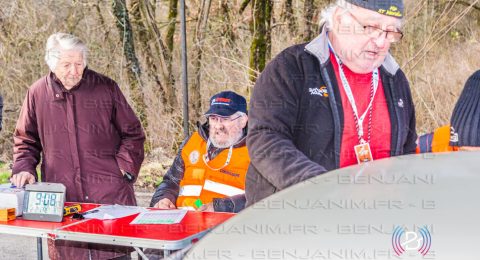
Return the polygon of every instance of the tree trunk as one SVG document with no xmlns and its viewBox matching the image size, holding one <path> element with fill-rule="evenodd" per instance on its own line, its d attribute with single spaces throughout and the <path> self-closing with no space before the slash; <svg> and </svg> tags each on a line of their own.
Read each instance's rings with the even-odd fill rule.
<svg viewBox="0 0 480 260">
<path fill-rule="evenodd" d="M 304 41 L 309 41 L 313 38 L 314 34 L 314 30 L 315 26 L 313 22 L 312 21 L 314 14 L 315 11 L 314 0 L 305 0 L 304 5 L 304 28 L 303 37 L 302 37 Z"/>
<path fill-rule="evenodd" d="M 150 25 L 153 23 L 149 20 L 153 18 L 148 15 L 148 10 L 153 8 L 149 1 L 141 0 L 131 0 L 131 5 L 130 12 L 132 16 L 132 25 L 134 25 L 136 29 L 136 40 L 140 45 L 140 53 L 144 59 L 147 67 L 146 71 L 148 78 L 153 79 L 156 85 L 154 89 L 157 97 L 158 95 L 160 97 L 163 105 L 163 111 L 170 114 L 172 113 L 176 104 L 175 96 L 170 94 L 170 90 L 168 86 L 168 76 L 164 77 L 166 84 L 162 84 L 159 75 L 169 74 L 159 70 L 157 64 L 163 65 L 162 59 L 158 60 L 161 56 L 159 52 L 159 48 L 151 48 L 152 41 L 155 44 L 154 33 Z"/>
<path fill-rule="evenodd" d="M 169 0 L 169 13 L 168 18 L 169 24 L 167 29 L 167 33 L 165 41 L 166 42 L 167 50 L 165 57 L 166 57 L 167 77 L 171 97 L 174 97 L 175 94 L 174 89 L 175 83 L 175 79 L 172 70 L 173 55 L 174 43 L 174 38 L 176 27 L 176 18 L 178 14 L 178 0 Z"/>
<path fill-rule="evenodd" d="M 229 4 L 229 0 L 221 0 L 220 6 L 221 10 L 219 19 L 223 22 L 222 29 L 222 36 L 226 39 L 227 43 L 227 45 L 232 45 L 235 41 L 236 36 L 235 35 L 232 27 L 231 16 L 231 8 Z"/>
<path fill-rule="evenodd" d="M 95 10 L 96 14 L 97 14 L 100 25 L 102 29 L 101 29 L 104 34 L 102 35 L 104 43 L 105 42 L 107 42 L 110 37 L 110 31 L 102 13 L 104 6 L 101 6 L 99 5 L 104 3 L 99 1 L 92 6 Z M 112 65 L 112 63 L 106 63 L 105 66 L 105 71 L 109 71 L 111 69 Z"/>
<path fill-rule="evenodd" d="M 126 5 L 125 0 L 113 0 L 112 3 L 113 13 L 116 18 L 116 24 L 119 31 L 119 35 L 123 45 L 123 50 L 126 61 L 126 73 L 130 89 L 130 93 L 134 106 L 147 135 L 148 137 L 148 119 L 146 113 L 146 108 L 142 91 L 141 72 L 138 60 L 135 53 L 133 34 Z M 150 141 L 145 141 L 145 148 L 146 152 L 150 152 Z"/>
<path fill-rule="evenodd" d="M 267 0 L 266 5 L 265 16 L 266 36 L 266 53 L 265 64 L 263 64 L 262 72 L 265 66 L 267 61 L 270 60 L 271 54 L 271 48 L 272 44 L 271 42 L 272 26 L 272 22 L 274 18 L 274 15 L 273 0 Z"/>
<path fill-rule="evenodd" d="M 211 0 L 203 0 L 201 7 L 199 11 L 199 16 L 197 22 L 195 33 L 194 46 L 194 52 L 195 54 L 193 62 L 193 72 L 194 78 L 193 82 L 191 86 L 192 100 L 193 121 L 197 120 L 201 117 L 202 113 L 201 100 L 201 71 L 203 48 L 203 43 L 205 39 L 205 34 L 208 24 L 208 20 L 210 9 L 211 4 Z"/>
<path fill-rule="evenodd" d="M 255 82 L 257 75 L 262 72 L 266 64 L 266 61 L 270 52 L 271 45 L 270 32 L 269 32 L 271 25 L 271 13 L 273 8 L 273 4 L 272 0 L 251 0 L 253 16 L 253 35 L 252 42 L 250 48 L 250 61 L 249 63 L 250 69 L 249 73 L 251 82 Z"/>
<path fill-rule="evenodd" d="M 239 9 L 239 14 L 242 14 L 248 5 L 251 1 L 254 2 L 256 1 L 254 0 L 243 0 Z M 256 3 L 252 3 L 253 6 Z"/>
<path fill-rule="evenodd" d="M 154 15 L 154 9 L 153 5 L 148 2 L 144 0 L 141 9 L 142 15 L 145 19 L 146 25 L 150 34 L 152 38 L 156 44 L 153 44 L 153 49 L 155 49 L 156 56 L 160 59 L 159 63 L 160 67 L 159 73 L 161 74 L 164 82 L 163 86 L 163 91 L 161 91 L 164 97 L 163 99 L 166 100 L 164 104 L 165 112 L 169 113 L 173 112 L 177 105 L 177 100 L 175 94 L 175 83 L 171 65 L 172 59 L 172 54 L 170 50 L 166 46 L 162 39 L 162 36 L 158 27 L 157 27 Z M 172 37 L 172 46 L 173 44 L 173 35 Z M 158 76 L 155 78 L 158 79 Z"/>
<path fill-rule="evenodd" d="M 284 5 L 283 12 L 281 16 L 283 21 L 287 22 L 290 35 L 291 36 L 295 36 L 297 33 L 298 28 L 297 27 L 296 17 L 295 17 L 293 9 L 293 3 L 292 5 L 293 0 L 285 0 Z"/>
</svg>

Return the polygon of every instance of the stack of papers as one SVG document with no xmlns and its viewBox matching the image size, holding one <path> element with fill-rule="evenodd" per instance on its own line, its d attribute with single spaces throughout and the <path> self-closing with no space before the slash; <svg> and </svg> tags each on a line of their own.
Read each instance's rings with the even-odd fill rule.
<svg viewBox="0 0 480 260">
<path fill-rule="evenodd" d="M 151 210 L 153 211 L 148 211 L 140 213 L 130 224 L 175 224 L 180 223 L 185 216 L 188 210 Z"/>
<path fill-rule="evenodd" d="M 128 216 L 142 212 L 148 210 L 142 207 L 130 206 L 125 206 L 116 204 L 114 205 L 104 205 L 91 210 L 84 213 L 84 219 L 91 219 L 108 220 L 120 218 Z"/>
</svg>

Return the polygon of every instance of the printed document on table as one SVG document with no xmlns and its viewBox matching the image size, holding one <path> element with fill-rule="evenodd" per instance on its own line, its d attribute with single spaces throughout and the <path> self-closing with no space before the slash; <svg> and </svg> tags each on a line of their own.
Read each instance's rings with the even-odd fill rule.
<svg viewBox="0 0 480 260">
<path fill-rule="evenodd" d="M 175 224 L 180 223 L 185 216 L 188 210 L 180 210 L 155 210 L 142 212 L 129 224 Z"/>
<path fill-rule="evenodd" d="M 126 206 L 120 205 L 114 204 L 116 205 L 104 205 L 91 210 L 84 213 L 84 219 L 94 219 L 107 220 L 120 218 L 128 216 L 142 212 L 148 210 L 142 207 L 130 206 Z"/>
</svg>

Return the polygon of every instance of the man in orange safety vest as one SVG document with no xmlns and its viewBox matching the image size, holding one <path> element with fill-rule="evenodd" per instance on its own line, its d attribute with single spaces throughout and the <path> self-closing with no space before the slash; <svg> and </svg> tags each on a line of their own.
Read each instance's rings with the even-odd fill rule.
<svg viewBox="0 0 480 260">
<path fill-rule="evenodd" d="M 172 165 L 154 194 L 150 206 L 164 209 L 185 208 L 193 210 L 229 212 L 237 212 L 245 207 L 245 198 L 244 194 L 246 173 L 250 161 L 246 145 L 247 122 L 248 118 L 245 98 L 231 91 L 224 91 L 213 96 L 210 100 L 210 108 L 205 114 L 207 122 L 198 126 L 198 130 L 185 140 L 181 147 L 179 152 Z"/>
</svg>

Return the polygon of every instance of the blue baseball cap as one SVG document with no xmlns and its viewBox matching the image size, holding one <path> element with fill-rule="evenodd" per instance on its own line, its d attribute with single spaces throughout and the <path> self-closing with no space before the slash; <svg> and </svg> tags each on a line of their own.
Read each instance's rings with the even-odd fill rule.
<svg viewBox="0 0 480 260">
<path fill-rule="evenodd" d="M 205 116 L 213 115 L 226 116 L 224 117 L 230 116 L 236 112 L 240 112 L 247 113 L 247 108 L 246 99 L 242 96 L 234 92 L 230 91 L 223 91 L 211 97 L 210 102 L 210 108 L 205 114 Z"/>
</svg>

